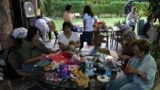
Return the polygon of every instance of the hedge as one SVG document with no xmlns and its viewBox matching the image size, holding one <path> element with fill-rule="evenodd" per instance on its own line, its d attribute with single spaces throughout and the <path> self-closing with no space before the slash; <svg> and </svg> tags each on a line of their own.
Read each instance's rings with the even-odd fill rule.
<svg viewBox="0 0 160 90">
<path fill-rule="evenodd" d="M 123 15 L 124 7 L 126 2 L 114 2 L 107 4 L 94 4 L 83 2 L 78 1 L 74 1 L 67 3 L 69 2 L 63 2 L 59 0 L 60 1 L 52 2 L 46 7 L 43 7 L 43 9 L 44 11 L 42 11 L 46 13 L 43 13 L 49 16 L 58 17 L 62 17 L 63 13 L 64 13 L 64 9 L 67 4 L 71 4 L 73 7 L 73 12 L 78 13 L 80 13 L 82 16 L 84 6 L 86 5 L 90 5 L 94 14 L 99 15 L 97 16 L 104 14 L 115 14 L 119 16 L 122 16 Z M 141 2 L 142 3 L 136 2 L 135 3 L 137 7 L 138 13 L 142 16 L 146 15 L 149 4 L 150 3 L 144 2 L 143 3 Z M 48 10 L 49 9 L 44 9 L 45 8 L 51 8 Z M 49 6 L 50 5 L 52 6 Z"/>
</svg>

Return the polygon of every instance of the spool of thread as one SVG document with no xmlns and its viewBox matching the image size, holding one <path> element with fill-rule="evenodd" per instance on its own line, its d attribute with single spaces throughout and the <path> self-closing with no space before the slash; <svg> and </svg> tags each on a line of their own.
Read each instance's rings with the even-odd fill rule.
<svg viewBox="0 0 160 90">
<path fill-rule="evenodd" d="M 97 78 L 98 81 L 105 83 L 109 81 L 109 77 L 105 75 L 98 75 Z"/>
</svg>

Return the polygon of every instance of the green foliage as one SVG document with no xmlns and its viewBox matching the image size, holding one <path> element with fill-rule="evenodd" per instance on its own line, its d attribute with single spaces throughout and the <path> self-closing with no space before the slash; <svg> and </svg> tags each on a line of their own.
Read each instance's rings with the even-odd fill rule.
<svg viewBox="0 0 160 90">
<path fill-rule="evenodd" d="M 148 0 L 150 4 L 149 5 L 148 12 L 148 16 L 152 16 L 155 22 L 158 18 L 160 24 L 160 0 Z"/>
<path fill-rule="evenodd" d="M 153 43 L 151 44 L 151 48 L 150 52 L 152 56 L 156 59 L 160 59 L 160 44 Z"/>
<path fill-rule="evenodd" d="M 62 17 L 63 13 L 64 13 L 64 9 L 67 4 L 71 4 L 73 7 L 73 12 L 76 12 L 81 13 L 82 16 L 84 6 L 86 5 L 90 5 L 94 14 L 100 16 L 98 15 L 105 14 L 115 14 L 119 16 L 122 16 L 123 14 L 124 7 L 126 2 L 123 1 L 125 0 L 121 0 L 121 2 L 117 1 L 116 0 L 111 2 L 110 0 L 102 0 L 100 1 L 105 1 L 105 4 L 95 4 L 92 2 L 96 0 L 85 0 L 87 1 L 83 0 L 41 0 L 41 8 L 43 12 L 46 16 L 55 17 Z M 144 16 L 146 11 L 147 11 L 148 5 L 148 3 L 136 3 L 136 5 L 138 9 L 141 16 Z M 70 1 L 72 2 L 69 2 Z"/>
</svg>

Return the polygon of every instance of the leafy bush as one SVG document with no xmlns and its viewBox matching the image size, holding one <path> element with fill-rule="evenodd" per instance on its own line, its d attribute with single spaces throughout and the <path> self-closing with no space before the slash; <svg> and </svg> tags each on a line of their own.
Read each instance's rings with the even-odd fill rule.
<svg viewBox="0 0 160 90">
<path fill-rule="evenodd" d="M 83 13 L 83 9 L 85 5 L 90 5 L 94 13 L 95 14 L 99 16 L 99 15 L 104 14 L 115 14 L 119 16 L 122 16 L 123 14 L 124 7 L 126 2 L 113 2 L 105 4 L 93 4 L 89 2 L 81 1 L 79 1 L 75 0 L 71 2 L 67 2 L 60 0 L 56 0 L 58 1 L 51 0 L 49 3 L 48 0 L 44 0 L 41 4 L 41 7 L 44 14 L 48 16 L 57 17 L 62 17 L 62 16 L 64 12 L 65 7 L 67 4 L 71 4 L 73 7 L 73 12 L 77 12 L 82 14 Z M 146 15 L 145 13 L 147 12 L 148 4 L 149 3 L 137 3 L 136 1 L 136 5 L 138 9 L 141 16 Z"/>
</svg>

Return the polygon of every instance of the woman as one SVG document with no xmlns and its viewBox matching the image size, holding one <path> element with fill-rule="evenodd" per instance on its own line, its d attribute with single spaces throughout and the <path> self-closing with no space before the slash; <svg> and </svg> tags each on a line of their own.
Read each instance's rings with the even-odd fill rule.
<svg viewBox="0 0 160 90">
<path fill-rule="evenodd" d="M 93 14 L 91 9 L 90 6 L 86 5 L 84 8 L 83 17 L 83 23 L 84 31 L 82 35 L 81 36 L 81 44 L 80 49 L 83 48 L 83 44 L 86 39 L 87 41 L 87 45 L 89 46 L 93 45 L 93 32 L 94 28 L 93 28 L 97 21 L 95 17 L 94 18 L 94 14 Z"/>
<path fill-rule="evenodd" d="M 60 51 L 74 50 L 72 49 L 79 48 L 80 44 L 79 38 L 77 34 L 75 33 L 77 32 L 72 32 L 71 29 L 72 27 L 71 23 L 67 22 L 64 22 L 62 28 L 63 26 L 63 34 L 60 35 L 58 39 L 59 48 L 62 50 Z"/>
<path fill-rule="evenodd" d="M 37 16 L 37 18 L 35 22 L 35 26 L 39 28 L 41 35 L 42 40 L 45 42 L 47 41 L 46 38 L 47 34 L 49 31 L 49 27 L 45 19 L 44 20 L 42 16 Z"/>
<path fill-rule="evenodd" d="M 25 39 L 21 49 L 22 51 L 22 61 L 23 59 L 22 70 L 24 70 L 26 72 L 38 74 L 39 74 L 44 70 L 37 69 L 39 68 L 34 67 L 35 63 L 44 58 L 46 58 L 47 54 L 54 52 L 54 51 L 51 50 L 45 47 L 45 46 L 40 40 L 39 42 L 40 35 L 40 31 L 37 27 L 31 26 L 33 27 L 29 27 L 28 32 L 26 37 L 26 41 Z"/>
<path fill-rule="evenodd" d="M 136 39 L 137 41 L 137 37 L 135 33 L 131 30 L 127 30 L 123 35 L 122 37 L 123 39 L 123 43 L 121 53 L 119 56 L 119 57 L 120 60 L 124 60 L 124 65 L 122 66 L 122 70 L 124 70 L 127 64 L 129 59 L 133 56 L 134 56 L 133 49 L 132 48 L 132 44 Z"/>
<path fill-rule="evenodd" d="M 134 6 L 132 6 L 131 12 L 127 15 L 127 19 L 126 20 L 128 21 L 126 21 L 128 25 L 130 25 L 131 26 L 133 31 L 135 30 L 135 26 L 137 22 L 138 17 L 136 11 L 136 7 Z"/>
<path fill-rule="evenodd" d="M 46 22 L 49 28 L 48 37 L 49 35 L 49 41 L 51 41 L 52 37 L 51 33 L 52 34 L 51 32 L 53 31 L 55 34 L 56 30 L 56 25 L 54 20 L 48 17 L 43 17 L 43 18 Z"/>
<path fill-rule="evenodd" d="M 152 86 L 153 87 L 156 71 L 157 70 L 156 65 L 154 58 L 150 55 L 149 51 L 150 49 L 150 45 L 148 41 L 146 40 L 137 40 L 132 43 L 133 48 L 133 51 L 135 55 L 130 59 L 128 65 L 127 63 L 126 71 L 126 75 L 125 75 L 121 78 L 119 78 L 115 80 L 113 80 L 107 88 L 107 90 L 151 90 Z"/>
</svg>

